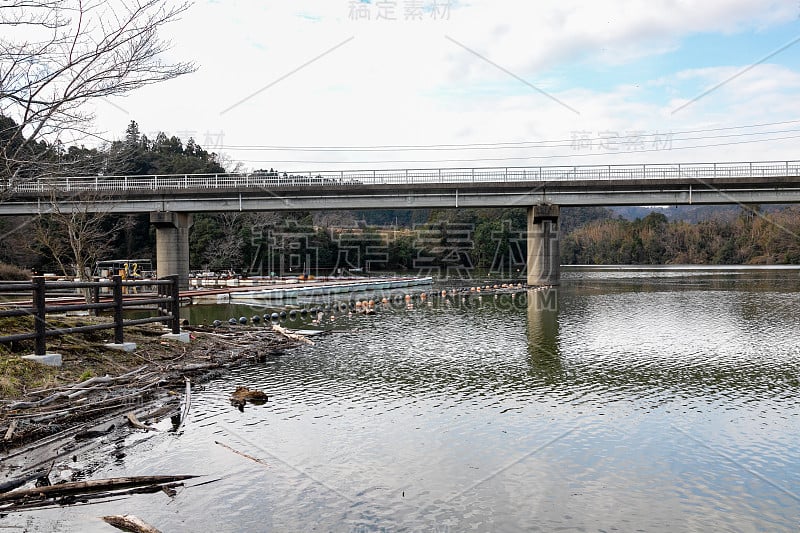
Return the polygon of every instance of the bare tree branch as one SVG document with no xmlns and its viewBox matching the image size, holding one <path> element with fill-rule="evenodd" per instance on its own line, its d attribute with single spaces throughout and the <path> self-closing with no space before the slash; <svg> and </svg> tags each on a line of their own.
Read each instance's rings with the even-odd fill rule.
<svg viewBox="0 0 800 533">
<path fill-rule="evenodd" d="M 116 238 L 120 231 L 129 227 L 129 219 L 121 218 L 115 219 L 109 216 L 112 203 L 94 192 L 83 193 L 80 199 L 87 202 L 75 202 L 72 207 L 62 206 L 58 199 L 58 191 L 51 190 L 50 213 L 38 216 L 32 225 L 31 243 L 48 251 L 65 276 L 74 276 L 82 280 L 90 279 L 92 266 L 111 249 Z M 88 206 L 92 203 L 103 203 L 109 207 L 105 210 L 93 212 Z"/>
<path fill-rule="evenodd" d="M 91 133 L 92 116 L 86 109 L 86 104 L 97 99 L 122 95 L 145 86 L 174 78 L 195 71 L 195 65 L 187 62 L 170 63 L 161 59 L 171 44 L 159 36 L 159 29 L 176 19 L 191 6 L 186 1 L 142 0 L 5 0 L 0 6 L 0 27 L 4 28 L 0 41 L 0 179 L 5 189 L 21 180 L 62 171 L 49 147 L 62 139 L 69 142 Z"/>
</svg>

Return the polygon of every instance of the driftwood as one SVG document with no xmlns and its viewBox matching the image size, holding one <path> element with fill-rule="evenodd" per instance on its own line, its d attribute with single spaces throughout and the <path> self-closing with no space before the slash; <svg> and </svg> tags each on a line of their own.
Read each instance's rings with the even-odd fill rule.
<svg viewBox="0 0 800 533">
<path fill-rule="evenodd" d="M 0 502 L 12 502 L 24 500 L 29 498 L 36 499 L 52 498 L 69 495 L 135 487 L 146 485 L 159 485 L 199 477 L 192 475 L 181 475 L 179 476 L 141 476 L 112 478 L 64 483 L 50 486 L 19 490 L 0 494 Z"/>
<path fill-rule="evenodd" d="M 148 431 L 156 431 L 157 429 L 146 425 L 139 421 L 134 412 L 129 412 L 125 415 L 129 422 L 134 428 L 141 429 Z"/>
<path fill-rule="evenodd" d="M 191 405 L 191 382 L 189 378 L 185 376 L 185 383 L 186 387 L 185 392 L 185 402 L 183 411 L 182 411 L 180 420 L 177 427 L 175 429 L 177 432 L 182 427 L 189 413 Z"/>
<path fill-rule="evenodd" d="M 107 426 L 103 425 L 104 427 L 100 429 L 91 429 L 80 432 L 75 434 L 74 439 L 79 440 L 95 438 L 106 435 L 112 432 L 116 427 L 116 425 L 112 423 Z"/>
<path fill-rule="evenodd" d="M 16 478 L 11 479 L 0 483 L 0 493 L 8 492 L 25 484 L 30 481 L 40 478 L 49 474 L 49 469 L 40 469 Z"/>
<path fill-rule="evenodd" d="M 4 436 L 3 440 L 7 442 L 10 441 L 13 437 L 14 431 L 16 430 L 17 424 L 17 420 L 15 419 L 13 420 L 12 420 Z"/>
<path fill-rule="evenodd" d="M 249 455 L 245 453 L 239 451 L 219 441 L 215 441 L 215 443 L 241 456 L 263 465 L 267 467 L 270 466 L 262 460 Z"/>
<path fill-rule="evenodd" d="M 137 417 L 139 421 L 144 422 L 148 420 L 160 418 L 170 417 L 176 414 L 180 414 L 180 407 L 178 398 L 172 399 L 164 405 L 148 412 L 140 413 Z"/>
<path fill-rule="evenodd" d="M 136 533 L 160 533 L 160 531 L 154 527 L 146 523 L 139 518 L 133 515 L 110 515 L 101 517 L 105 522 L 119 529 Z"/>
<path fill-rule="evenodd" d="M 124 418 L 134 405 L 155 398 L 163 398 L 165 389 L 180 386 L 185 383 L 185 378 L 233 368 L 245 365 L 254 360 L 259 361 L 268 356 L 296 346 L 302 341 L 284 336 L 268 327 L 246 329 L 238 328 L 226 334 L 219 328 L 209 340 L 209 346 L 192 350 L 178 358 L 168 359 L 153 357 L 149 363 L 113 377 L 107 375 L 88 379 L 73 385 L 61 385 L 30 392 L 26 400 L 10 402 L 0 406 L 0 414 L 7 422 L 0 430 L 0 444 L 7 448 L 24 444 L 26 447 L 3 457 L 4 462 L 11 458 L 52 443 L 61 438 L 71 438 L 82 430 L 90 429 L 102 422 L 128 426 L 129 420 Z M 181 414 L 180 425 L 186 420 L 192 400 L 188 394 L 186 400 L 172 409 L 165 408 L 156 416 Z M 137 409 L 134 414 L 140 423 L 145 423 L 151 416 Z"/>
<path fill-rule="evenodd" d="M 144 370 L 145 366 L 119 376 L 113 377 L 107 375 L 103 377 L 96 377 L 90 378 L 66 390 L 55 393 L 41 400 L 30 402 L 17 402 L 10 405 L 8 409 L 12 410 L 35 408 L 50 404 L 57 400 L 65 398 L 68 399 L 73 399 L 80 396 L 97 389 L 96 385 L 111 383 L 115 381 L 126 379 Z"/>
<path fill-rule="evenodd" d="M 124 490 L 117 490 L 92 493 L 88 494 L 66 495 L 61 497 L 42 500 L 26 500 L 22 502 L 12 502 L 2 505 L 2 510 L 24 511 L 28 510 L 54 508 L 67 505 L 71 506 L 84 505 L 90 505 L 98 502 L 92 500 L 102 500 L 106 502 L 120 501 L 125 499 L 124 496 L 139 494 L 153 494 L 165 491 L 164 489 L 170 490 L 174 487 L 179 487 L 185 485 L 181 482 L 177 482 L 160 485 L 147 485 Z"/>
<path fill-rule="evenodd" d="M 305 336 L 290 332 L 284 328 L 276 324 L 272 326 L 272 330 L 287 338 L 295 341 L 305 343 L 310 345 L 314 345 L 314 342 L 309 339 Z"/>
<path fill-rule="evenodd" d="M 13 418 L 20 418 L 27 419 L 33 422 L 43 422 L 64 415 L 79 414 L 83 415 L 94 412 L 101 412 L 108 409 L 130 404 L 130 399 L 139 397 L 148 390 L 160 384 L 160 378 L 144 386 L 129 393 L 98 401 L 92 402 L 90 410 L 84 405 L 74 405 L 59 409 L 47 411 L 39 411 L 35 414 L 15 414 L 9 415 Z"/>
<path fill-rule="evenodd" d="M 182 365 L 171 365 L 165 368 L 166 370 L 174 372 L 192 372 L 201 370 L 205 370 L 217 368 L 223 366 L 223 363 L 217 362 L 213 362 L 209 363 L 201 363 Z"/>
</svg>

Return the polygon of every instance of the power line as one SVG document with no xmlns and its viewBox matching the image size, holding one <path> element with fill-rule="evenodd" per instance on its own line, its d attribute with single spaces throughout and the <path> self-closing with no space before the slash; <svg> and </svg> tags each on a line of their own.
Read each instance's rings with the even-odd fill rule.
<svg viewBox="0 0 800 533">
<path fill-rule="evenodd" d="M 506 142 L 454 144 L 402 145 L 343 146 L 317 146 L 243 145 L 228 145 L 220 146 L 219 149 L 230 150 L 255 151 L 307 151 L 314 152 L 339 151 L 348 152 L 371 151 L 386 151 L 463 150 L 532 147 L 550 144 L 544 147 L 555 147 L 564 146 L 555 143 L 573 142 L 577 139 L 555 139 L 553 140 Z M 675 132 L 653 133 L 640 133 L 636 131 L 628 131 L 641 137 L 654 137 L 666 135 L 682 135 L 694 133 L 704 133 L 800 123 L 800 119 L 794 120 L 726 127 L 685 130 Z M 608 137 L 583 137 L 576 140 L 606 140 Z M 750 134 L 759 134 L 759 132 L 753 132 Z"/>
<path fill-rule="evenodd" d="M 433 149 L 438 151 L 463 150 L 473 151 L 478 150 L 492 150 L 511 149 L 522 150 L 538 148 L 547 148 L 576 147 L 576 140 L 578 146 L 596 141 L 603 142 L 619 146 L 631 145 L 645 143 L 644 139 L 638 139 L 632 136 L 627 137 L 600 137 L 596 138 L 584 137 L 572 141 L 568 144 L 555 144 L 544 146 L 510 146 L 484 147 L 453 149 Z M 763 135 L 771 135 L 783 133 L 787 133 L 800 132 L 800 129 L 792 129 L 776 130 L 757 132 L 747 132 L 722 135 L 713 135 L 677 138 L 673 137 L 680 134 L 654 134 L 649 135 L 656 138 L 650 142 L 657 143 L 665 140 L 674 141 L 706 140 L 713 139 L 730 138 Z M 257 151 L 262 150 L 255 148 L 243 148 L 238 150 Z M 427 151 L 431 150 L 431 147 L 424 150 Z M 422 149 L 413 151 L 424 151 Z"/>
<path fill-rule="evenodd" d="M 299 163 L 308 164 L 334 164 L 377 165 L 403 163 L 455 163 L 521 161 L 539 159 L 554 159 L 603 156 L 619 155 L 619 152 L 605 152 L 603 153 L 586 153 L 551 155 L 488 158 L 438 159 L 412 160 L 383 160 L 361 161 L 342 160 L 334 161 L 304 160 L 238 160 L 247 163 L 270 163 L 295 164 Z M 700 145 L 650 149 L 626 151 L 627 154 L 671 151 L 725 146 L 794 139 L 800 138 L 800 135 L 762 139 L 756 139 Z"/>
</svg>

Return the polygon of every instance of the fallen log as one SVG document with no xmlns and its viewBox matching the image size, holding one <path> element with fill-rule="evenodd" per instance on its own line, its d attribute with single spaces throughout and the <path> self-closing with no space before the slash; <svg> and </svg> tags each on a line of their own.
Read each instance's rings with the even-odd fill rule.
<svg viewBox="0 0 800 533">
<path fill-rule="evenodd" d="M 148 524 L 139 518 L 133 515 L 110 515 L 101 517 L 105 522 L 115 527 L 124 531 L 130 531 L 136 533 L 160 533 L 160 531 L 154 527 Z"/>
<path fill-rule="evenodd" d="M 92 402 L 91 409 L 87 409 L 87 405 L 72 405 L 68 407 L 50 411 L 36 411 L 29 413 L 10 414 L 9 416 L 15 419 L 24 419 L 34 422 L 41 422 L 60 417 L 62 415 L 67 415 L 75 413 L 84 415 L 89 413 L 101 411 L 130 404 L 130 398 L 139 398 L 148 390 L 160 384 L 161 380 L 157 379 L 138 389 L 131 391 L 130 393 Z"/>
<path fill-rule="evenodd" d="M 218 363 L 202 363 L 182 365 L 168 365 L 165 369 L 165 371 L 172 372 L 193 372 L 195 371 L 212 369 L 221 367 L 223 363 Z"/>
<path fill-rule="evenodd" d="M 173 476 L 164 475 L 160 476 L 140 476 L 112 478 L 63 483 L 56 485 L 13 491 L 0 495 L 0 502 L 7 502 L 23 500 L 27 498 L 52 498 L 72 494 L 89 493 L 103 490 L 116 489 L 121 489 L 146 485 L 155 485 L 179 481 L 199 477 L 195 475 L 185 475 Z"/>
<path fill-rule="evenodd" d="M 310 345 L 314 345 L 314 342 L 302 335 L 296 334 L 290 332 L 284 328 L 276 324 L 272 325 L 272 330 L 287 338 L 298 342 L 302 342 Z"/>
<path fill-rule="evenodd" d="M 134 375 L 142 371 L 148 367 L 144 366 L 116 377 L 107 376 L 90 378 L 67 389 L 53 394 L 41 400 L 30 402 L 15 402 L 7 408 L 11 410 L 26 409 L 40 407 L 50 404 L 57 400 L 64 398 L 72 399 L 76 397 L 96 389 L 95 385 L 109 383 L 125 379 Z"/>
<path fill-rule="evenodd" d="M 180 405 L 178 399 L 175 398 L 172 406 L 169 402 L 165 405 L 149 412 L 141 412 L 137 417 L 139 421 L 143 422 L 154 419 L 170 417 L 176 414 L 180 414 Z"/>
<path fill-rule="evenodd" d="M 24 511 L 40 509 L 45 509 L 66 506 L 88 505 L 100 503 L 94 500 L 102 500 L 106 503 L 108 502 L 125 500 L 125 496 L 137 494 L 153 494 L 183 486 L 182 482 L 159 485 L 148 485 L 122 490 L 117 490 L 98 492 L 87 494 L 69 495 L 43 500 L 25 500 L 21 502 L 11 502 L 0 505 L 0 512 L 7 510 L 20 511 Z"/>
</svg>

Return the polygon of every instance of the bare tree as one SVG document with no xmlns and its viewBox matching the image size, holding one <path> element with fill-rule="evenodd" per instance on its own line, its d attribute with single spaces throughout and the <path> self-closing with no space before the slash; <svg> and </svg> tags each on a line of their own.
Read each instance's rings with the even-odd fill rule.
<svg viewBox="0 0 800 533">
<path fill-rule="evenodd" d="M 90 280 L 92 266 L 111 249 L 120 231 L 126 228 L 126 218 L 122 217 L 115 220 L 108 216 L 112 204 L 93 192 L 83 193 L 68 207 L 63 206 L 53 190 L 50 205 L 50 212 L 35 219 L 32 224 L 31 237 L 31 244 L 47 250 L 65 276 L 74 276 L 82 280 Z M 92 206 L 105 205 L 105 210 L 93 210 Z"/>
<path fill-rule="evenodd" d="M 246 243 L 239 232 L 242 216 L 239 212 L 223 212 L 214 215 L 219 225 L 221 235 L 211 242 L 203 255 L 203 259 L 208 262 L 211 269 L 227 269 L 234 270 L 241 267 L 244 258 L 243 249 Z"/>
<path fill-rule="evenodd" d="M 0 172 L 1 192 L 21 180 L 65 170 L 49 147 L 61 141 L 68 143 L 94 136 L 91 125 L 93 117 L 85 105 L 92 101 L 124 94 L 147 85 L 171 79 L 196 70 L 192 63 L 163 61 L 162 56 L 171 44 L 159 37 L 159 29 L 175 20 L 190 6 L 189 2 L 162 0 L 3 0 L 0 4 Z"/>
<path fill-rule="evenodd" d="M 327 229 L 346 228 L 352 228 L 357 226 L 357 222 L 355 217 L 351 211 L 315 211 L 313 214 L 313 222 L 314 226 Z"/>
</svg>

